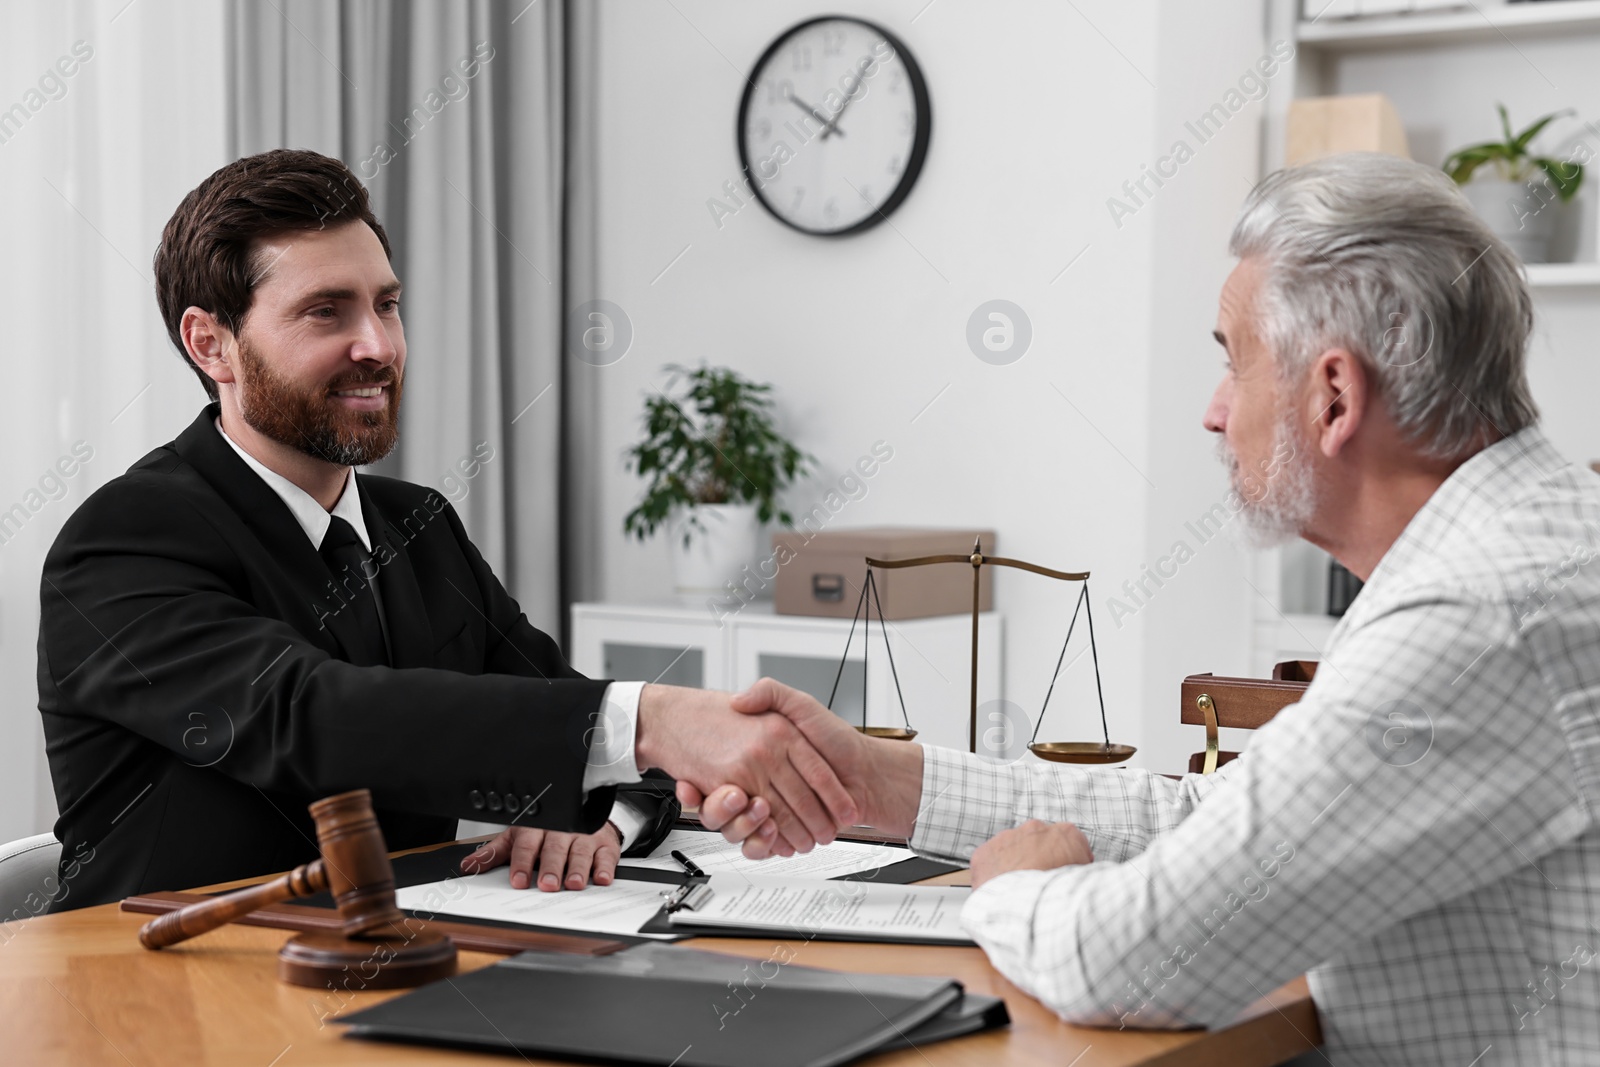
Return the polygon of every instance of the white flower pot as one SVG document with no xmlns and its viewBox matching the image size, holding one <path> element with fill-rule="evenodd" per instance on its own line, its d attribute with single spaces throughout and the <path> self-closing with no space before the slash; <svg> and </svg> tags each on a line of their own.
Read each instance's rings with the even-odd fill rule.
<svg viewBox="0 0 1600 1067">
<path fill-rule="evenodd" d="M 1540 176 L 1525 182 L 1513 182 L 1495 179 L 1476 179 L 1461 187 L 1475 210 L 1495 234 L 1508 244 L 1524 263 L 1548 262 L 1550 244 L 1560 206 L 1559 198 L 1554 188 Z"/>
<path fill-rule="evenodd" d="M 671 530 L 671 548 L 677 592 L 687 594 L 724 593 L 730 583 L 737 585 L 744 577 L 744 569 L 757 560 L 760 525 L 755 504 L 717 504 L 697 506 L 674 523 Z M 688 529 L 690 543 L 686 549 L 682 541 L 691 514 L 699 520 L 700 529 Z"/>
</svg>

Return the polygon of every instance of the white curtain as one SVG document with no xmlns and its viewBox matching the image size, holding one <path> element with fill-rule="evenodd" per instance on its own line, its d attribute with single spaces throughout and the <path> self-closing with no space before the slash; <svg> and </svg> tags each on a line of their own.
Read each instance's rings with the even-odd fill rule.
<svg viewBox="0 0 1600 1067">
<path fill-rule="evenodd" d="M 40 576 L 44 555 L 70 514 L 88 494 L 180 431 L 205 403 L 204 393 L 168 340 L 155 303 L 151 262 L 163 226 L 186 192 L 228 159 L 223 134 L 223 22 L 220 8 L 207 0 L 75 0 L 0 5 L 0 231 L 0 364 L 6 384 L 0 395 L 0 841 L 49 830 L 56 814 L 37 708 L 36 674 Z"/>
<path fill-rule="evenodd" d="M 395 268 L 402 282 L 408 361 L 400 447 L 378 470 L 437 488 L 454 502 L 476 544 L 540 629 L 560 633 L 561 295 L 560 255 L 563 122 L 562 9 L 555 0 L 509 3 L 486 0 L 274 0 L 231 0 L 228 6 L 228 146 L 235 157 L 277 147 L 309 148 L 341 158 L 367 186 L 393 246 Z"/>
</svg>

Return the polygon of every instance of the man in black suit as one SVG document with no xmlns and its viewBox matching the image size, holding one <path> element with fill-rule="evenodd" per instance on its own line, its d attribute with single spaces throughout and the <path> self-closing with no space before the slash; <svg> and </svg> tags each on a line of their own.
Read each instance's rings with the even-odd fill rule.
<svg viewBox="0 0 1600 1067">
<path fill-rule="evenodd" d="M 451 840 L 459 817 L 514 823 L 463 866 L 512 865 L 512 885 L 529 886 L 536 857 L 544 890 L 608 883 L 622 847 L 653 844 L 673 815 L 669 787 L 653 794 L 638 772 L 655 766 L 706 791 L 729 783 L 771 806 L 765 834 L 780 851 L 810 848 L 855 812 L 829 767 L 782 716 L 738 716 L 722 694 L 583 679 L 568 666 L 553 641 L 530 624 L 468 539 L 450 504 L 429 488 L 353 471 L 388 454 L 397 436 L 406 351 L 387 239 L 360 185 L 340 162 L 311 152 L 279 150 L 229 163 L 190 193 L 168 224 L 155 260 L 159 303 L 170 334 L 213 400 L 175 441 L 156 449 L 89 498 L 69 520 L 46 559 L 41 590 L 40 703 L 64 849 L 56 910 L 287 869 L 317 854 L 307 803 L 350 788 L 369 787 L 391 849 Z M 646 799 L 631 816 L 613 803 L 619 786 Z"/>
</svg>

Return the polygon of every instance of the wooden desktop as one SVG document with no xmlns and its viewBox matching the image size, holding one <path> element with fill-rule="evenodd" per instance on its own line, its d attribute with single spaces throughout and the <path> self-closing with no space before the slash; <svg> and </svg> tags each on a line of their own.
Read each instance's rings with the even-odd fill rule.
<svg viewBox="0 0 1600 1067">
<path fill-rule="evenodd" d="M 275 1067 L 370 1063 L 395 1064 L 550 1062 L 346 1039 L 330 1016 L 400 995 L 399 991 L 340 994 L 285 985 L 276 978 L 278 950 L 290 932 L 235 924 L 158 953 L 141 948 L 136 932 L 149 917 L 109 904 L 0 925 L 0 1060 L 18 1064 L 241 1065 Z M 938 975 L 959 978 L 970 991 L 1004 997 L 1013 1023 L 1006 1029 L 869 1058 L 871 1064 L 971 1064 L 1107 1067 L 1114 1065 L 1197 1065 L 1201 1067 L 1267 1067 L 1312 1049 L 1320 1038 L 1317 1017 L 1303 978 L 1250 1005 L 1230 1026 L 1212 1031 L 1122 1031 L 1069 1026 L 1000 976 L 977 948 L 788 941 L 794 963 L 849 971 Z M 699 938 L 683 943 L 703 949 L 764 959 L 772 956 L 778 941 Z M 462 950 L 459 969 L 469 972 L 505 957 Z M 964 870 L 933 882 L 964 885 Z"/>
</svg>

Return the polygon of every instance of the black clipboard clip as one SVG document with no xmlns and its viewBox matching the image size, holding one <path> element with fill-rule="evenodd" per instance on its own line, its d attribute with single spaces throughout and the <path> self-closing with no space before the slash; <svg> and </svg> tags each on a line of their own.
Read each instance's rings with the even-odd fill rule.
<svg viewBox="0 0 1600 1067">
<path fill-rule="evenodd" d="M 694 882 L 685 884 L 668 894 L 663 894 L 667 900 L 662 910 L 669 915 L 682 910 L 697 910 L 711 899 L 714 893 L 709 884 L 705 882 Z"/>
</svg>

